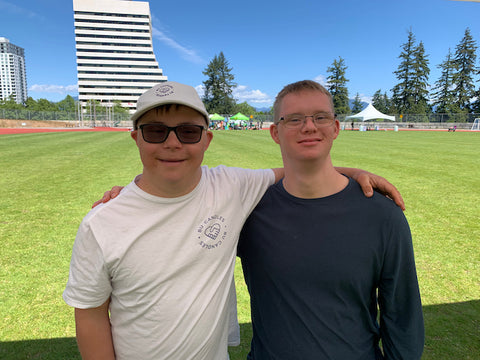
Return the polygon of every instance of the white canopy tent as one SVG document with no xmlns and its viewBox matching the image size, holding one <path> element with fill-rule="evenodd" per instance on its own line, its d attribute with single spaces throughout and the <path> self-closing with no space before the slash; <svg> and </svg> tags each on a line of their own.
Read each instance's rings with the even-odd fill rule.
<svg viewBox="0 0 480 360">
<path fill-rule="evenodd" d="M 392 116 L 384 114 L 379 111 L 371 104 L 369 104 L 365 109 L 358 113 L 353 115 L 348 116 L 347 115 L 345 119 L 358 119 L 362 121 L 365 121 L 375 119 L 385 119 L 393 121 L 395 121 L 395 116 Z"/>
</svg>

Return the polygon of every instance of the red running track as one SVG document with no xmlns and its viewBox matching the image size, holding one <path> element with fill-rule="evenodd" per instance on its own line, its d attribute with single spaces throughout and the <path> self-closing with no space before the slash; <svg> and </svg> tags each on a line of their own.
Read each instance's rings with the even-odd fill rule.
<svg viewBox="0 0 480 360">
<path fill-rule="evenodd" d="M 72 128 L 68 129 L 68 128 L 63 129 L 59 128 L 0 128 L 0 135 L 11 134 L 19 134 L 34 133 L 57 132 L 63 132 L 74 131 L 87 132 L 110 131 L 130 131 L 130 129 L 122 128 L 98 127 L 93 128 Z"/>
</svg>

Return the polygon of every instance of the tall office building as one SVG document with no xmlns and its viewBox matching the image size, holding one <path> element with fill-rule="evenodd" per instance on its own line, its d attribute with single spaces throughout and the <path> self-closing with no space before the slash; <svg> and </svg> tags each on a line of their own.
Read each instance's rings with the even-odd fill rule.
<svg viewBox="0 0 480 360">
<path fill-rule="evenodd" d="M 3 37 L 0 37 L 0 99 L 8 100 L 12 94 L 17 104 L 24 104 L 27 99 L 27 88 L 26 71 L 24 49 L 9 42 L 9 40 Z"/>
<path fill-rule="evenodd" d="M 149 3 L 140 1 L 108 0 L 73 0 L 79 95 L 79 101 L 84 104 L 91 99 L 106 103 L 110 103 L 116 100 L 120 100 L 123 106 L 129 108 L 132 112 L 136 107 L 136 102 L 139 96 L 147 89 L 158 83 L 168 80 L 160 68 L 153 52 L 151 22 Z"/>
</svg>

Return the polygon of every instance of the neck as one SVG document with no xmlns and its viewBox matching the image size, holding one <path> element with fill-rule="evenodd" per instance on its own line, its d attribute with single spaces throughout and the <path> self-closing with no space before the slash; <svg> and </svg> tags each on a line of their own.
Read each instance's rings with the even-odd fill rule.
<svg viewBox="0 0 480 360">
<path fill-rule="evenodd" d="M 330 157 L 328 160 L 320 163 L 310 162 L 292 162 L 291 166 L 287 160 L 285 167 L 285 176 L 283 182 L 285 190 L 292 195 L 299 198 L 320 198 L 332 195 L 339 192 L 346 187 L 348 183 L 348 179 L 344 176 L 336 171 L 331 162 Z"/>
<path fill-rule="evenodd" d="M 196 172 L 193 177 L 185 177 L 178 181 L 158 180 L 158 176 L 149 173 L 144 170 L 140 178 L 135 180 L 136 185 L 144 191 L 152 195 L 165 198 L 173 198 L 185 195 L 193 191 L 200 181 L 202 174 L 201 167 Z"/>
</svg>

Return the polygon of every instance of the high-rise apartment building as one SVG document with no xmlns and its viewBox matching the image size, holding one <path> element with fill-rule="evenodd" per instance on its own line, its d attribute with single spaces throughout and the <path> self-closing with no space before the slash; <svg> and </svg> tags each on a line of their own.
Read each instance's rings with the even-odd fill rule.
<svg viewBox="0 0 480 360">
<path fill-rule="evenodd" d="M 0 37 L 0 99 L 8 100 L 12 94 L 17 104 L 24 104 L 27 99 L 27 88 L 26 71 L 24 49 L 9 42 L 9 40 L 3 37 Z"/>
<path fill-rule="evenodd" d="M 160 68 L 153 52 L 151 22 L 149 3 L 141 1 L 109 0 L 73 0 L 76 49 L 79 96 L 79 101 L 84 104 L 91 99 L 106 103 L 110 103 L 116 100 L 120 100 L 123 106 L 133 111 L 136 107 L 136 102 L 139 96 L 147 89 L 158 83 L 168 80 Z"/>
</svg>

